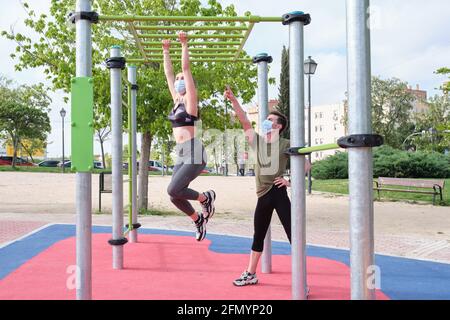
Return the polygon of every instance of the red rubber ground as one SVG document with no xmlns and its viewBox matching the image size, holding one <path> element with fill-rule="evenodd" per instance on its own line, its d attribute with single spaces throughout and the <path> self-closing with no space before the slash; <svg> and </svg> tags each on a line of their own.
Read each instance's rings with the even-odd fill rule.
<svg viewBox="0 0 450 320">
<path fill-rule="evenodd" d="M 240 254 L 222 254 L 208 250 L 209 240 L 198 243 L 192 237 L 157 235 L 139 235 L 140 244 L 126 244 L 124 252 L 125 265 L 123 270 L 112 270 L 111 256 L 112 250 L 107 241 L 111 236 L 107 234 L 93 234 L 93 299 L 162 299 L 166 300 L 189 299 L 204 299 L 208 300 L 223 299 L 266 299 L 270 300 L 291 298 L 290 256 L 273 256 L 273 274 L 257 273 L 260 280 L 258 285 L 237 288 L 232 285 L 232 280 L 237 278 L 247 265 L 248 256 Z M 0 281 L 0 299 L 75 299 L 75 289 L 68 289 L 74 285 L 73 266 L 75 264 L 75 238 L 69 238 L 54 245 L 29 261 Z M 308 282 L 311 290 L 310 299 L 350 299 L 349 268 L 342 263 L 322 258 L 307 257 Z M 378 291 L 376 299 L 388 299 L 383 293 Z"/>
</svg>

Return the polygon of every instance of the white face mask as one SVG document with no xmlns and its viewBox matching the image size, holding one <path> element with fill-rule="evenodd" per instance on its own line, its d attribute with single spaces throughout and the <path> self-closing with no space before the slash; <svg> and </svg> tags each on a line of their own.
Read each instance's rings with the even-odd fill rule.
<svg viewBox="0 0 450 320">
<path fill-rule="evenodd" d="M 186 91 L 185 83 L 183 79 L 179 79 L 181 80 L 176 80 L 174 83 L 175 91 L 180 94 L 184 94 Z"/>
</svg>

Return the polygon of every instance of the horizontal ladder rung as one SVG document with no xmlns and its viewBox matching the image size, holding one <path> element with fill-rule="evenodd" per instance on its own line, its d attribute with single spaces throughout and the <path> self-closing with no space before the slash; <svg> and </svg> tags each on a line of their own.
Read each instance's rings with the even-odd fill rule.
<svg viewBox="0 0 450 320">
<path fill-rule="evenodd" d="M 234 35 L 226 34 L 198 34 L 194 35 L 188 35 L 188 39 L 215 39 L 213 38 L 220 39 L 240 39 L 244 38 L 244 34 L 232 34 Z M 141 38 L 148 39 L 146 38 L 153 39 L 177 39 L 179 35 L 175 34 L 139 34 L 139 37 Z"/>
<path fill-rule="evenodd" d="M 220 46 L 240 45 L 242 43 L 239 41 L 216 41 L 218 42 L 212 41 L 201 41 L 197 42 L 188 42 L 188 46 L 190 47 L 195 46 L 215 46 L 213 45 Z M 141 43 L 145 46 L 156 47 L 154 46 L 162 47 L 162 43 L 161 42 L 153 41 L 145 41 Z M 171 46 L 179 46 L 182 45 L 178 42 L 173 42 L 172 41 Z"/>
<path fill-rule="evenodd" d="M 189 51 L 194 52 L 202 52 L 200 51 L 209 52 L 236 52 L 237 48 L 232 47 L 228 48 L 227 47 L 215 48 L 201 48 L 195 47 L 193 48 L 189 47 Z M 144 50 L 147 52 L 161 52 L 163 48 L 145 48 Z M 170 52 L 180 52 L 183 50 L 180 48 L 170 48 Z"/>
<path fill-rule="evenodd" d="M 224 58 L 220 58 L 214 59 L 213 58 L 209 59 L 202 59 L 194 58 L 189 60 L 191 61 L 189 62 L 252 62 L 252 58 L 244 58 L 232 59 L 228 58 L 228 59 Z M 138 58 L 134 59 L 135 58 L 130 58 L 126 60 L 129 63 L 149 63 L 154 62 L 161 63 L 164 61 L 161 59 L 147 60 Z M 180 62 L 182 60 L 180 59 L 172 59 L 172 61 L 176 62 Z"/>
<path fill-rule="evenodd" d="M 187 31 L 196 30 L 218 30 L 223 31 L 246 30 L 249 28 L 245 26 L 162 26 L 164 25 L 150 26 L 136 25 L 135 28 L 137 30 L 181 30 Z"/>
</svg>

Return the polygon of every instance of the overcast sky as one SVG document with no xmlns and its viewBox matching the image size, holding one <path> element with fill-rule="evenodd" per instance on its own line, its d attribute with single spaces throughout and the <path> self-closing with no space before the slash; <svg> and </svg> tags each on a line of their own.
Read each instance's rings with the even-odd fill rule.
<svg viewBox="0 0 450 320">
<path fill-rule="evenodd" d="M 371 0 L 372 22 L 372 73 L 383 78 L 398 77 L 413 86 L 419 85 L 431 95 L 439 93 L 436 89 L 445 81 L 445 77 L 432 74 L 436 69 L 450 65 L 450 1 L 446 0 Z M 223 5 L 234 4 L 239 15 L 250 10 L 253 15 L 268 16 L 280 16 L 285 13 L 300 10 L 312 15 L 312 23 L 305 27 L 305 57 L 311 55 L 319 65 L 313 80 L 313 105 L 338 103 L 343 100 L 346 89 L 346 57 L 345 0 L 308 0 L 300 1 L 278 0 L 219 0 Z M 269 89 L 269 98 L 277 98 L 281 51 L 282 46 L 288 44 L 288 27 L 277 23 L 261 23 L 256 25 L 245 47 L 246 51 L 252 56 L 264 52 L 273 56 L 274 61 L 271 65 L 270 76 L 277 78 L 277 84 Z M 14 61 L 8 56 L 15 50 L 15 44 L 0 36 L 0 74 L 8 77 L 20 84 L 31 84 L 45 81 L 45 77 L 40 70 L 28 70 L 21 72 L 14 72 Z M 61 119 L 58 112 L 63 106 L 67 111 L 71 107 L 63 103 L 61 93 L 52 93 L 53 102 L 51 114 L 52 132 L 49 136 L 48 157 L 59 156 L 61 152 Z M 17 32 L 26 32 L 23 22 L 25 14 L 19 0 L 0 0 L 3 10 L 0 11 L 0 30 L 9 30 L 12 25 Z M 49 12 L 50 0 L 29 0 L 30 6 L 38 12 Z M 70 128 L 67 124 L 70 119 L 70 112 L 66 118 L 66 150 L 70 150 Z M 97 142 L 95 153 L 99 153 Z"/>
</svg>

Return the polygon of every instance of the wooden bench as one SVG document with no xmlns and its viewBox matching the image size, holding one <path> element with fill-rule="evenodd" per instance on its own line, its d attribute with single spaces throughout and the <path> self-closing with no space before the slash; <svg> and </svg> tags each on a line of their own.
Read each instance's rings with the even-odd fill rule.
<svg viewBox="0 0 450 320">
<path fill-rule="evenodd" d="M 99 176 L 99 212 L 101 212 L 101 199 L 102 193 L 112 193 L 112 173 L 110 172 L 101 172 Z"/>
<path fill-rule="evenodd" d="M 374 190 L 377 190 L 379 200 L 380 198 L 380 191 L 406 192 L 411 193 L 428 194 L 433 195 L 433 206 L 435 202 L 436 195 L 439 195 L 442 202 L 443 198 L 443 191 L 445 180 L 423 180 L 415 179 L 395 178 L 379 177 L 378 181 L 374 181 L 375 185 Z M 391 187 L 393 186 L 412 187 L 426 189 L 432 189 L 430 190 L 405 189 L 395 188 Z"/>
</svg>

